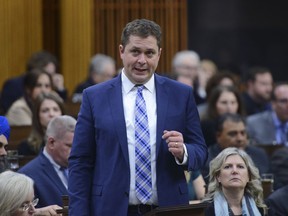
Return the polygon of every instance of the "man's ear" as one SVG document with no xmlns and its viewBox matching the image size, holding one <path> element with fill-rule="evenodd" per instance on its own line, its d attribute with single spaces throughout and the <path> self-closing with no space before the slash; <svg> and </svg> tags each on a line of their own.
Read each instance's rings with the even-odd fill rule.
<svg viewBox="0 0 288 216">
<path fill-rule="evenodd" d="M 119 46 L 119 51 L 120 55 L 124 53 L 124 51 L 125 47 L 121 44 Z"/>
<path fill-rule="evenodd" d="M 55 139 L 52 137 L 48 137 L 47 142 L 49 148 L 53 148 L 54 147 Z"/>
</svg>

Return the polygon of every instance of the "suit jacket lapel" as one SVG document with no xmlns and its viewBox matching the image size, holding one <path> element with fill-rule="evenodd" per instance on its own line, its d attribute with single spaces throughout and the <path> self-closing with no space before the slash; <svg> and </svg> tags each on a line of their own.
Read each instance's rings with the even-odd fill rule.
<svg viewBox="0 0 288 216">
<path fill-rule="evenodd" d="M 61 193 L 61 194 L 65 194 L 67 193 L 67 189 L 66 188 L 63 184 L 61 180 L 50 162 L 49 161 L 45 156 L 44 156 L 43 151 L 40 156 L 40 161 L 44 174 L 45 172 L 46 178 L 50 179 L 50 181 L 54 183 L 57 187 Z"/>
<path fill-rule="evenodd" d="M 112 117 L 114 121 L 114 123 L 113 127 L 115 127 L 121 147 L 127 165 L 129 165 L 128 146 L 127 135 L 126 130 L 126 126 L 124 114 L 123 104 L 122 91 L 121 76 L 119 75 L 115 82 L 111 86 L 110 93 L 109 91 L 110 108 L 112 111 Z"/>
<path fill-rule="evenodd" d="M 159 151 L 161 144 L 163 132 L 165 128 L 165 121 L 167 113 L 168 103 L 169 93 L 168 95 L 168 90 L 165 86 L 164 84 L 165 82 L 161 77 L 156 74 L 155 75 L 155 82 L 156 92 L 157 112 L 157 123 L 156 142 L 156 157 L 158 157 Z"/>
</svg>

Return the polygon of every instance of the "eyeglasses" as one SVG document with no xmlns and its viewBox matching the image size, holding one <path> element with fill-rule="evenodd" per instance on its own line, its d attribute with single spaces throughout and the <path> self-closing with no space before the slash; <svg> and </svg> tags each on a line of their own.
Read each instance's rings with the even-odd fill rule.
<svg viewBox="0 0 288 216">
<path fill-rule="evenodd" d="M 276 99 L 276 102 L 282 105 L 286 105 L 288 103 L 288 99 L 284 98 L 282 99 Z"/>
<path fill-rule="evenodd" d="M 33 206 L 34 207 L 38 204 L 39 200 L 39 198 L 34 199 L 32 202 L 31 202 L 23 204 L 20 208 L 22 211 L 28 211 L 30 208 L 31 207 Z"/>
</svg>

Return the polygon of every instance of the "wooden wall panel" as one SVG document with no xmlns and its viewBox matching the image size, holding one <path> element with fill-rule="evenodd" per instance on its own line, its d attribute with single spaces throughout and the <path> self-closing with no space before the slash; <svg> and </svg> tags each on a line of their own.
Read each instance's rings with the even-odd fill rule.
<svg viewBox="0 0 288 216">
<path fill-rule="evenodd" d="M 0 88 L 4 81 L 10 77 L 18 75 L 22 73 L 25 69 L 26 62 L 32 53 L 41 49 L 42 49 L 42 2 L 38 0 L 8 0 L 0 0 L 0 31 L 1 29 L 0 38 L 0 68 L 1 72 L 0 81 Z"/>
<path fill-rule="evenodd" d="M 85 0 L 81 1 L 77 0 L 6 0 L 0 0 L 0 50 L 1 54 L 0 63 L 1 72 L 0 81 L 0 86 L 9 77 L 17 75 L 23 72 L 27 60 L 33 52 L 45 49 L 56 55 L 60 61 L 61 70 L 64 76 L 66 86 L 70 95 L 77 84 L 86 78 L 89 61 L 92 55 L 99 53 L 107 54 L 115 58 L 117 63 L 117 68 L 122 66 L 118 50 L 122 30 L 126 23 L 136 18 L 145 18 L 154 20 L 162 27 L 163 35 L 163 39 L 162 46 L 163 50 L 158 69 L 159 72 L 166 73 L 170 71 L 172 57 L 178 51 L 187 48 L 187 17 L 186 0 Z"/>
<path fill-rule="evenodd" d="M 122 66 L 118 52 L 118 47 L 120 43 L 121 32 L 126 23 L 137 18 L 145 18 L 153 20 L 161 26 L 163 34 L 162 46 L 163 50 L 158 68 L 158 72 L 163 73 L 168 73 L 171 69 L 171 61 L 175 53 L 180 50 L 187 49 L 187 4 L 186 0 L 138 0 L 94 0 L 95 8 L 94 6 L 95 30 L 95 43 L 94 52 L 107 54 L 113 57 L 117 60 L 117 66 L 120 67 Z"/>
<path fill-rule="evenodd" d="M 93 21 L 92 16 L 93 0 L 78 1 L 80 0 L 61 0 L 60 7 L 61 12 L 60 16 L 61 28 L 61 55 L 61 64 L 62 72 L 65 78 L 65 84 L 70 94 L 72 93 L 76 85 L 83 80 L 87 76 L 87 72 L 88 64 L 92 54 L 93 42 L 92 35 L 93 37 L 92 24 Z"/>
</svg>

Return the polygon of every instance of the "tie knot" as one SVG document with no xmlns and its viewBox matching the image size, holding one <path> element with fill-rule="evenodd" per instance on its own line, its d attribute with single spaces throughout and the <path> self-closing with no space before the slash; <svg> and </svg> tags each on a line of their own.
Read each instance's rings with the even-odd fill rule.
<svg viewBox="0 0 288 216">
<path fill-rule="evenodd" d="M 66 171 L 68 169 L 65 167 L 60 167 L 59 170 L 62 171 Z"/>
<path fill-rule="evenodd" d="M 137 89 L 137 91 L 141 93 L 143 91 L 144 87 L 144 85 L 136 85 Z"/>
</svg>

